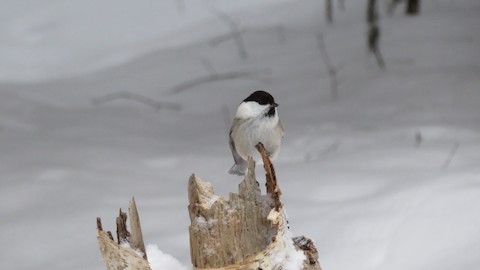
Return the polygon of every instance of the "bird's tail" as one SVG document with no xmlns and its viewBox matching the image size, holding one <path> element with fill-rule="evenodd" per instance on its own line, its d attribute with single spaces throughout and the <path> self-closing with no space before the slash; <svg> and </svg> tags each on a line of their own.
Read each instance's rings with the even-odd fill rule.
<svg viewBox="0 0 480 270">
<path fill-rule="evenodd" d="M 229 174 L 242 176 L 243 174 L 244 176 L 247 168 L 247 163 L 245 162 L 240 163 L 242 164 L 234 164 L 230 169 L 228 172 L 229 172 Z"/>
</svg>

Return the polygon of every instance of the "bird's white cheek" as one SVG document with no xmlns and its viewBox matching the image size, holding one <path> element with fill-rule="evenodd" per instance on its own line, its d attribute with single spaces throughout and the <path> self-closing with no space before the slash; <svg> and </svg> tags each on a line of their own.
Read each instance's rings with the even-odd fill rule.
<svg viewBox="0 0 480 270">
<path fill-rule="evenodd" d="M 253 117 L 256 117 L 264 113 L 265 109 L 269 106 L 267 105 L 259 105 L 258 103 L 254 102 L 242 102 L 239 106 L 236 113 L 236 117 L 241 119 L 245 119 Z"/>
</svg>

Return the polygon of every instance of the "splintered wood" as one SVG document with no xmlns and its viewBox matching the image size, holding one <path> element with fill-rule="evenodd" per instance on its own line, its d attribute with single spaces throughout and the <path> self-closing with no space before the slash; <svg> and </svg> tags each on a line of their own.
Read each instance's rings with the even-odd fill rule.
<svg viewBox="0 0 480 270">
<path fill-rule="evenodd" d="M 100 218 L 97 218 L 97 237 L 102 255 L 107 267 L 107 270 L 151 270 L 147 260 L 138 214 L 135 201 L 132 197 L 129 208 L 131 233 L 127 230 L 126 221 L 128 215 L 120 210 L 119 216 L 117 218 L 117 236 L 118 242 L 114 241 L 111 233 L 103 230 Z"/>
<path fill-rule="evenodd" d="M 296 260 L 292 254 L 301 254 L 298 269 L 320 269 L 317 252 L 312 242 L 304 237 L 305 241 L 293 241 L 290 234 L 281 199 L 281 192 L 277 184 L 274 168 L 262 144 L 258 144 L 258 149 L 262 155 L 266 172 L 267 195 L 262 195 L 255 177 L 255 164 L 252 159 L 248 159 L 248 168 L 245 178 L 239 185 L 239 193 L 230 193 L 228 200 L 215 195 L 211 184 L 203 181 L 195 175 L 191 176 L 189 182 L 189 211 L 191 222 L 189 229 L 190 237 L 190 248 L 192 263 L 195 269 L 238 269 L 253 270 L 262 269 L 267 270 L 284 269 L 284 264 L 294 265 Z M 308 243 L 308 245 L 302 245 L 298 243 Z"/>
<path fill-rule="evenodd" d="M 255 177 L 255 162 L 249 157 L 248 164 L 248 169 L 244 180 L 239 184 L 238 193 L 230 193 L 228 200 L 215 194 L 212 185 L 194 175 L 190 177 L 188 187 L 189 204 L 188 208 L 191 222 L 189 227 L 191 260 L 194 270 L 321 270 L 318 260 L 317 250 L 311 240 L 302 236 L 293 238 L 290 232 L 281 200 L 281 191 L 277 183 L 274 167 L 270 161 L 269 156 L 263 145 L 259 144 L 257 148 L 261 154 L 266 172 L 266 188 L 267 194 L 262 195 Z M 129 208 L 130 227 L 131 233 L 127 229 L 127 214 L 121 210 L 117 219 L 117 235 L 118 243 L 114 241 L 112 234 L 103 230 L 100 218 L 97 218 L 97 237 L 102 255 L 108 270 L 151 270 L 147 260 L 137 208 L 133 198 Z"/>
</svg>

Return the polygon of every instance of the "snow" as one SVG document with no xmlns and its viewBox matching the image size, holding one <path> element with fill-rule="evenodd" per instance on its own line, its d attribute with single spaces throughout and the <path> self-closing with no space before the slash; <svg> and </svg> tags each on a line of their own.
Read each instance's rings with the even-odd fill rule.
<svg viewBox="0 0 480 270">
<path fill-rule="evenodd" d="M 184 265 L 190 266 L 188 233 L 187 190 L 188 177 L 193 173 L 212 183 L 219 197 L 236 190 L 241 178 L 226 174 L 232 162 L 227 136 L 226 107 L 231 117 L 240 101 L 259 88 L 269 91 L 280 105 L 279 112 L 286 134 L 275 165 L 293 235 L 304 235 L 314 240 L 323 269 L 396 270 L 452 269 L 477 270 L 480 266 L 480 138 L 480 31 L 480 3 L 475 0 L 449 0 L 423 1 L 419 17 L 404 17 L 401 6 L 391 18 L 381 13 L 382 38 L 381 46 L 387 69 L 381 72 L 365 49 L 364 2 L 348 0 L 346 12 L 336 12 L 334 25 L 325 25 L 320 1 L 234 1 L 188 1 L 186 12 L 178 12 L 175 1 L 52 1 L 22 1 L 4 0 L 0 13 L 0 204 L 0 269 L 104 269 L 95 234 L 95 217 L 101 217 L 105 229 L 113 230 L 117 211 L 135 195 L 146 243 L 156 243 L 160 258 L 169 253 Z M 268 80 L 231 80 L 204 84 L 173 95 L 169 89 L 185 81 L 208 74 L 201 60 L 208 60 L 217 72 L 257 69 L 270 69 Z M 228 41 L 213 48 L 206 44 L 209 39 L 229 31 L 225 24 L 209 12 L 210 6 L 229 12 L 246 30 L 244 38 L 250 58 L 245 61 L 240 60 L 233 42 Z M 182 110 L 154 109 L 128 100 L 117 100 L 94 106 L 90 100 L 115 91 L 130 91 L 156 100 L 180 104 Z M 328 74 L 316 44 L 317 32 L 322 32 L 330 57 L 338 69 L 339 99 L 331 100 Z M 284 41 L 279 36 L 279 24 L 284 28 Z M 256 171 L 262 185 L 263 173 L 259 167 Z"/>
<path fill-rule="evenodd" d="M 170 255 L 163 253 L 160 249 L 159 251 L 158 246 L 153 244 L 154 245 L 147 245 L 146 250 L 149 263 L 152 270 L 186 270 L 189 269 L 180 263 L 180 262 Z"/>
<path fill-rule="evenodd" d="M 184 11 L 177 7 L 176 1 L 163 1 L 143 0 L 139 1 L 117 0 L 101 0 L 65 1 L 45 0 L 41 2 L 29 0 L 20 2 L 15 0 L 2 0 L 0 33 L 2 40 L 0 47 L 0 80 L 16 82 L 33 82 L 78 75 L 121 64 L 133 59 L 152 50 L 177 46 L 189 41 L 194 33 L 188 32 L 188 39 L 181 34 L 183 30 L 213 17 L 211 9 L 216 8 L 227 12 L 250 7 L 271 4 L 273 0 L 262 1 L 261 5 L 252 0 L 227 3 L 220 1 L 189 1 Z"/>
<path fill-rule="evenodd" d="M 288 230 L 284 230 L 280 229 L 280 233 L 279 237 L 276 237 L 276 241 L 279 247 L 279 249 L 271 253 L 267 252 L 267 256 L 272 256 L 271 261 L 276 268 L 288 270 L 295 270 L 302 269 L 304 261 L 306 260 L 305 254 L 300 250 L 296 250 L 292 239 L 293 237 L 292 232 Z M 283 228 L 288 222 L 280 216 L 279 212 L 273 209 L 272 209 L 267 218 L 269 220 L 282 223 L 281 228 Z M 285 212 L 282 216 L 286 216 Z"/>
</svg>

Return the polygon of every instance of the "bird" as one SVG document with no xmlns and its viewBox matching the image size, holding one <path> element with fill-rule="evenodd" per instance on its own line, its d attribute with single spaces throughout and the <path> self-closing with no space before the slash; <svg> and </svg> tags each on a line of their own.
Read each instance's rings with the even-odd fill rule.
<svg viewBox="0 0 480 270">
<path fill-rule="evenodd" d="M 229 143 L 234 161 L 234 165 L 230 168 L 229 173 L 235 175 L 245 175 L 247 167 L 247 160 L 249 156 L 256 162 L 261 160 L 261 157 L 255 146 L 261 141 L 272 160 L 276 158 L 280 149 L 282 139 L 284 135 L 284 129 L 279 118 L 277 108 L 279 106 L 275 101 L 272 95 L 262 89 L 254 92 L 241 102 L 237 109 L 236 114 L 233 120 L 229 134 Z"/>
</svg>

